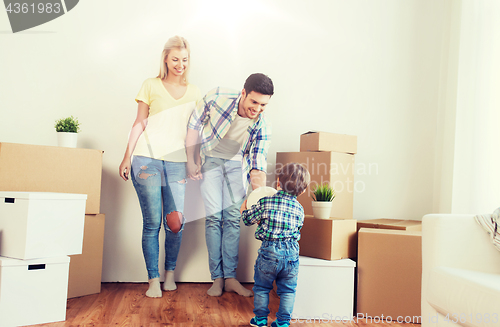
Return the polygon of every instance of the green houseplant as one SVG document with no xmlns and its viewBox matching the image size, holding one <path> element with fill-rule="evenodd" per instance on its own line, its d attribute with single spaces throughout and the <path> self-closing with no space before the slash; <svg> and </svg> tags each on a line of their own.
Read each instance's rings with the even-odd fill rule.
<svg viewBox="0 0 500 327">
<path fill-rule="evenodd" d="M 58 119 L 56 122 L 55 126 L 56 132 L 79 133 L 80 129 L 80 124 L 77 118 L 72 117 L 71 115 L 70 117 Z"/>
<path fill-rule="evenodd" d="M 77 144 L 77 134 L 80 130 L 80 124 L 77 118 L 72 116 L 56 120 L 55 127 L 58 137 L 58 145 L 64 147 L 69 147 L 76 148 Z"/>
<path fill-rule="evenodd" d="M 316 186 L 313 190 L 313 195 L 311 196 L 313 200 L 312 205 L 313 213 L 315 218 L 325 219 L 329 219 L 331 211 L 332 206 L 332 202 L 335 197 L 335 192 L 331 186 L 327 183 L 325 183 Z"/>
</svg>

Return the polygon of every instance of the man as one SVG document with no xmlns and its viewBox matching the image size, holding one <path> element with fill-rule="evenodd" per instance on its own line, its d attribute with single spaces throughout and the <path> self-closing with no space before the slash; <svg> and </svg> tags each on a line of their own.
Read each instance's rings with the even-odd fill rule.
<svg viewBox="0 0 500 327">
<path fill-rule="evenodd" d="M 238 260 L 240 229 L 240 208 L 245 197 L 248 183 L 255 189 L 266 184 L 267 155 L 271 138 L 270 125 L 262 114 L 274 92 L 273 84 L 270 78 L 263 74 L 257 73 L 248 77 L 241 92 L 220 88 L 212 89 L 198 104 L 190 118 L 186 140 L 188 177 L 192 179 L 201 179 L 201 193 L 204 201 L 206 214 L 206 239 L 209 257 L 209 265 L 213 286 L 206 292 L 211 296 L 221 296 L 223 291 L 232 291 L 244 296 L 252 296 L 253 292 L 245 288 L 236 280 L 236 271 Z"/>
</svg>

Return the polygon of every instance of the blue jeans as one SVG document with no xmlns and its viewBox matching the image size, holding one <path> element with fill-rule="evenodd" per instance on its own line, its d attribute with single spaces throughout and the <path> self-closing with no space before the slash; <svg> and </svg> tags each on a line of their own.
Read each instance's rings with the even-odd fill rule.
<svg viewBox="0 0 500 327">
<path fill-rule="evenodd" d="M 201 194 L 204 201 L 206 216 L 205 226 L 206 228 L 205 233 L 207 246 L 209 257 L 209 267 L 212 280 L 219 278 L 236 278 L 236 270 L 238 263 L 239 242 L 240 234 L 240 208 L 243 202 L 245 196 L 245 192 L 243 184 L 243 175 L 241 162 L 217 158 L 207 157 L 201 169 L 203 176 L 201 183 Z"/>
<path fill-rule="evenodd" d="M 269 303 L 269 293 L 273 288 L 273 281 L 276 281 L 277 289 L 277 293 L 280 298 L 279 310 L 276 314 L 277 319 L 288 322 L 291 320 L 291 316 L 293 309 L 299 269 L 299 247 L 298 242 L 294 241 L 264 241 L 259 249 L 254 271 L 254 279 L 255 281 L 253 289 L 254 295 L 254 314 L 258 317 L 267 317 L 270 312 L 268 307 Z"/>
<path fill-rule="evenodd" d="M 179 252 L 185 220 L 183 215 L 186 177 L 186 168 L 184 162 L 171 162 L 139 156 L 134 156 L 132 161 L 131 174 L 131 178 L 139 199 L 143 218 L 142 247 L 149 279 L 160 277 L 158 266 L 159 254 L 159 235 L 163 221 L 166 236 L 165 237 L 165 270 L 174 270 Z M 166 220 L 166 215 L 176 210 L 181 213 L 183 217 L 181 230 L 177 233 L 173 233 L 168 226 Z"/>
</svg>

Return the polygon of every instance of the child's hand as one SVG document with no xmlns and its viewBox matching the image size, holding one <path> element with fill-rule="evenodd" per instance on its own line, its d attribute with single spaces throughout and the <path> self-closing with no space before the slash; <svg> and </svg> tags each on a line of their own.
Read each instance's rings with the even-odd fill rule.
<svg viewBox="0 0 500 327">
<path fill-rule="evenodd" d="M 247 208 L 247 200 L 245 200 L 242 205 L 240 209 L 240 213 L 244 213 L 242 212 L 245 211 Z"/>
</svg>

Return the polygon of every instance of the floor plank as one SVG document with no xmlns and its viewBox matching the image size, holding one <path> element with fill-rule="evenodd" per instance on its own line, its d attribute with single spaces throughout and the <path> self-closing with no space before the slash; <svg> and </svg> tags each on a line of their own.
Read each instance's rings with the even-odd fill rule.
<svg viewBox="0 0 500 327">
<path fill-rule="evenodd" d="M 249 322 L 253 315 L 253 297 L 246 298 L 233 293 L 225 293 L 220 297 L 210 297 L 205 293 L 211 285 L 207 283 L 177 283 L 178 289 L 171 292 L 163 292 L 163 298 L 149 298 L 145 296 L 148 285 L 147 283 L 103 283 L 101 293 L 82 297 L 69 299 L 67 303 L 67 310 L 66 321 L 47 324 L 36 325 L 34 326 L 55 327 L 92 326 L 97 327 L 109 326 L 120 327 L 124 326 L 151 327 L 170 326 L 191 327 L 249 326 Z M 337 322 L 327 321 L 293 321 L 292 326 L 317 327 L 325 327 L 329 326 L 342 327 L 416 327 L 420 324 L 404 324 L 366 321 L 361 319 L 357 321 Z M 270 310 L 269 325 L 275 318 L 275 314 L 279 306 L 279 298 L 273 290 L 270 295 Z M 246 288 L 251 289 L 253 284 L 243 284 Z"/>
</svg>

